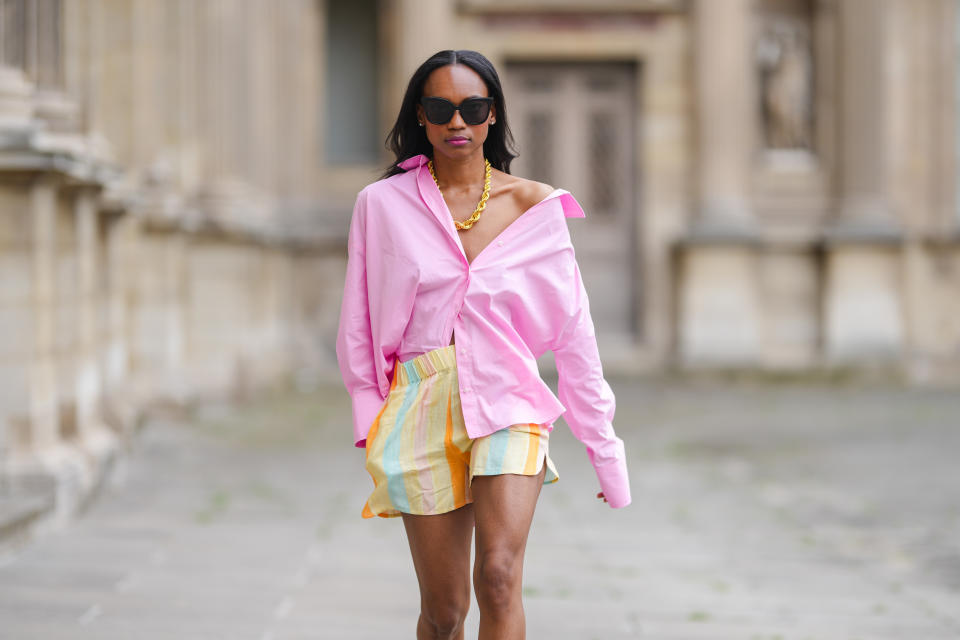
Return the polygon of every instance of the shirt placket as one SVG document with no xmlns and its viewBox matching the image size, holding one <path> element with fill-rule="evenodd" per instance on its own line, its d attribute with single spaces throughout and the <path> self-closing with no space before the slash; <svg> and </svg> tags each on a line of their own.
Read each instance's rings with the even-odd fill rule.
<svg viewBox="0 0 960 640">
<path fill-rule="evenodd" d="M 463 276 L 456 312 L 452 321 L 457 369 L 458 384 L 465 427 L 469 436 L 474 437 L 478 409 L 476 397 L 474 393 L 474 365 L 469 331 L 464 328 L 463 307 L 472 279 L 470 265 L 451 216 L 428 172 L 424 170 L 422 161 L 417 168 L 417 185 L 422 199 L 441 225 L 450 242 L 450 246 L 456 250 L 460 256 Z M 449 345 L 449 335 L 445 343 Z"/>
<path fill-rule="evenodd" d="M 465 327 L 464 308 L 473 277 L 464 253 L 464 274 L 460 289 L 456 311 L 453 320 L 453 333 L 455 337 L 454 345 L 457 365 L 458 384 L 460 393 L 461 406 L 466 430 L 471 438 L 475 437 L 473 427 L 476 423 L 477 409 L 477 399 L 474 393 L 474 353 L 469 330 Z"/>
<path fill-rule="evenodd" d="M 473 374 L 474 370 L 473 352 L 468 331 L 462 331 L 456 334 L 455 349 L 457 367 L 458 385 L 460 393 L 460 402 L 466 430 L 471 438 L 475 437 L 473 426 L 476 422 L 477 408 L 477 399 L 474 393 L 473 382 L 474 378 Z M 455 326 L 463 327 L 462 318 L 462 311 L 458 311 L 455 320 Z"/>
<path fill-rule="evenodd" d="M 462 329 L 464 320 L 462 313 L 464 302 L 474 277 L 474 272 L 461 242 L 449 210 L 429 172 L 424 167 L 425 159 L 421 158 L 420 164 L 415 168 L 417 186 L 421 196 L 429 209 L 441 225 L 451 243 L 459 253 L 464 276 L 457 311 L 453 320 L 453 332 L 455 336 L 455 350 L 457 365 L 458 383 L 461 394 L 461 405 L 467 434 L 472 438 L 476 437 L 477 432 L 474 427 L 479 421 L 479 400 L 475 392 L 476 368 L 475 353 L 468 330 L 457 331 L 458 327 Z M 497 237 L 490 243 L 502 248 L 505 240 L 501 237 Z M 486 247 L 473 261 L 483 257 L 492 247 Z M 507 229 L 514 232 L 518 229 L 516 222 Z M 444 343 L 449 345 L 449 335 Z"/>
</svg>

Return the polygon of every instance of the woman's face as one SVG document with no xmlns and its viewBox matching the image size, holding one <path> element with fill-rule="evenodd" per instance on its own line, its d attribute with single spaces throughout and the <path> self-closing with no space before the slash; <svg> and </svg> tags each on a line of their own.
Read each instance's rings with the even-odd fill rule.
<svg viewBox="0 0 960 640">
<path fill-rule="evenodd" d="M 416 104 L 418 121 L 422 123 L 427 136 L 434 149 L 434 158 L 439 154 L 452 158 L 464 158 L 482 150 L 483 144 L 487 136 L 489 125 L 496 120 L 495 105 L 491 105 L 490 112 L 485 121 L 477 125 L 469 125 L 464 122 L 459 110 L 455 111 L 451 119 L 445 124 L 434 124 L 427 120 L 422 105 Z M 461 64 L 453 64 L 437 68 L 429 75 L 424 85 L 423 96 L 446 98 L 457 106 L 468 97 L 485 97 L 489 95 L 486 85 L 481 77 L 468 66 Z M 466 138 L 466 142 L 461 144 L 453 144 L 453 139 Z"/>
</svg>

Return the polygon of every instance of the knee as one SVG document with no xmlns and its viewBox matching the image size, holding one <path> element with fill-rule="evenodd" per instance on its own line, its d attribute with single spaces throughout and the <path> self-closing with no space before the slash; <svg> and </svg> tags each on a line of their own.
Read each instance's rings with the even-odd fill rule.
<svg viewBox="0 0 960 640">
<path fill-rule="evenodd" d="M 422 607 L 422 619 L 432 632 L 434 637 L 442 639 L 455 637 L 463 626 L 469 604 L 469 600 L 464 604 L 451 602 Z"/>
<path fill-rule="evenodd" d="M 487 553 L 479 560 L 475 573 L 475 584 L 478 602 L 483 602 L 486 607 L 497 609 L 509 607 L 518 596 L 521 588 L 522 575 L 520 561 L 511 553 Z"/>
</svg>

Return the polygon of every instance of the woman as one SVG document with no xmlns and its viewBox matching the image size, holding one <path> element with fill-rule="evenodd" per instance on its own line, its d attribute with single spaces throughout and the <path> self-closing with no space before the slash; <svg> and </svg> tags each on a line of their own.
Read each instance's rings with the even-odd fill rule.
<svg viewBox="0 0 960 640">
<path fill-rule="evenodd" d="M 358 195 L 348 238 L 348 263 L 337 343 L 338 362 L 353 403 L 354 444 L 365 449 L 366 465 L 375 487 L 361 513 L 365 518 L 402 516 L 421 592 L 417 638 L 463 638 L 463 624 L 470 601 L 470 546 L 474 527 L 477 535 L 472 579 L 480 612 L 480 639 L 525 638 L 525 622 L 521 599 L 523 555 L 541 485 L 560 479 L 547 447 L 554 420 L 562 415 L 585 447 L 603 490 L 596 496 L 616 508 L 631 503 L 623 443 L 613 432 L 614 396 L 602 373 L 592 319 L 565 218 L 585 216 L 570 192 L 509 174 L 511 138 L 500 80 L 490 61 L 477 52 L 444 50 L 427 59 L 412 76 L 388 142 L 398 161 Z M 536 359 L 548 349 L 554 352 L 559 377 L 557 398 L 539 376 Z"/>
</svg>

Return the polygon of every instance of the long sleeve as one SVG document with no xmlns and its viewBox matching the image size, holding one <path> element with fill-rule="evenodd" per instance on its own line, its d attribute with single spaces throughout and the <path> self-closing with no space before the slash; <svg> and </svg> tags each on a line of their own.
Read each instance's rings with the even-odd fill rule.
<svg viewBox="0 0 960 640">
<path fill-rule="evenodd" d="M 615 434 L 612 422 L 615 411 L 615 395 L 604 377 L 586 291 L 582 282 L 580 270 L 571 247 L 566 266 L 570 286 L 565 323 L 553 347 L 558 373 L 558 393 L 560 401 L 567 409 L 564 416 L 574 435 L 586 446 L 588 457 L 596 472 L 601 489 L 610 506 L 617 509 L 631 503 L 631 496 L 623 441 Z"/>
<path fill-rule="evenodd" d="M 366 212 L 366 193 L 362 190 L 357 198 L 350 224 L 347 247 L 348 257 L 336 346 L 338 363 L 345 386 L 352 400 L 354 446 L 364 448 L 368 430 L 385 400 L 381 395 L 376 375 L 367 284 L 365 234 Z"/>
</svg>

